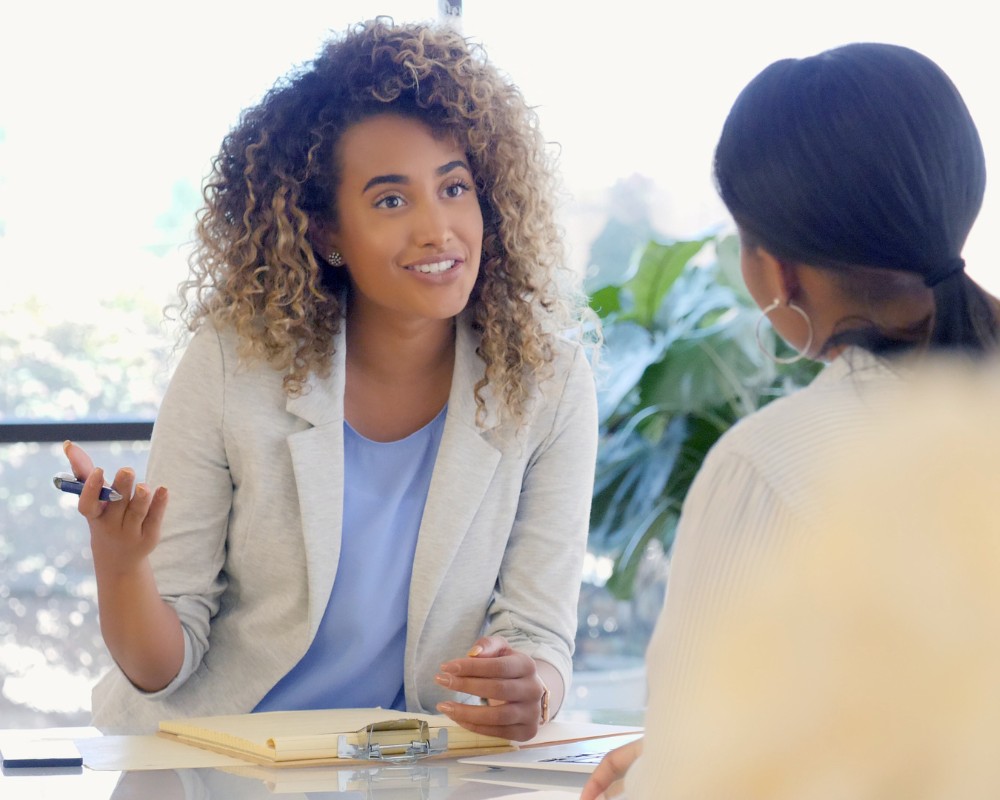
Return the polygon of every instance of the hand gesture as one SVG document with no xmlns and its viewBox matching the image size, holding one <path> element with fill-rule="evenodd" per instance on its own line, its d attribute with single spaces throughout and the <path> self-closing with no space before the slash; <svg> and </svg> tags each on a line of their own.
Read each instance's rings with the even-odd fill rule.
<svg viewBox="0 0 1000 800">
<path fill-rule="evenodd" d="M 96 570 L 120 575 L 132 572 L 156 546 L 167 501 L 167 490 L 161 487 L 154 492 L 144 483 L 135 484 L 135 473 L 129 468 L 119 469 L 112 487 L 124 498 L 117 501 L 103 501 L 98 498 L 104 483 L 104 471 L 95 467 L 89 455 L 75 443 L 65 442 L 64 449 L 74 475 L 84 483 L 77 510 L 88 520 Z"/>
<path fill-rule="evenodd" d="M 541 702 L 544 686 L 537 672 L 535 661 L 529 656 L 513 649 L 502 636 L 491 636 L 479 639 L 466 656 L 442 664 L 440 673 L 434 677 L 437 683 L 454 691 L 480 697 L 486 700 L 486 704 L 474 705 L 448 701 L 438 704 L 437 710 L 472 732 L 519 741 L 530 739 L 536 735 L 541 721 Z"/>
<path fill-rule="evenodd" d="M 89 523 L 97 584 L 101 630 L 108 648 L 117 664 L 133 684 L 146 691 L 157 691 L 165 687 L 179 672 L 184 658 L 184 639 L 178 615 L 159 595 L 148 556 L 158 543 L 168 493 L 162 487 L 152 493 L 146 484 L 135 485 L 134 471 L 126 468 L 118 471 L 112 486 L 123 498 L 116 501 L 101 501 L 99 495 L 104 483 L 103 470 L 95 467 L 85 450 L 67 441 L 63 446 L 75 476 L 85 482 L 77 508 Z"/>
</svg>

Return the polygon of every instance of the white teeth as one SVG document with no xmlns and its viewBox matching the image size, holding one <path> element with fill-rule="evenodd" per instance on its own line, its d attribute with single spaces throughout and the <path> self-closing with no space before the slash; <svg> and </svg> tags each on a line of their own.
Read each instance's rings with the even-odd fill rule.
<svg viewBox="0 0 1000 800">
<path fill-rule="evenodd" d="M 427 274 L 434 274 L 443 272 L 451 268 L 455 262 L 454 260 L 447 260 L 447 261 L 418 265 L 411 267 L 412 270 Z"/>
</svg>

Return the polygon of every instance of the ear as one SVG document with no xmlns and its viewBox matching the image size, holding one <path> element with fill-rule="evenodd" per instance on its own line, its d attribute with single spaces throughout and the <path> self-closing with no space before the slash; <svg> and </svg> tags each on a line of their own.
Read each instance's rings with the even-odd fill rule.
<svg viewBox="0 0 1000 800">
<path fill-rule="evenodd" d="M 311 221 L 309 227 L 308 238 L 313 247 L 321 256 L 324 263 L 332 250 L 339 250 L 339 237 L 327 226 L 317 223 Z"/>
<path fill-rule="evenodd" d="M 800 278 L 800 270 L 798 264 L 791 262 L 783 261 L 775 259 L 777 265 L 778 271 L 777 279 L 779 283 L 779 293 L 775 295 L 780 298 L 786 305 L 788 301 L 800 298 L 802 291 L 802 284 Z"/>
<path fill-rule="evenodd" d="M 765 305 L 776 298 L 783 305 L 796 296 L 800 288 L 796 268 L 794 264 L 780 259 L 759 244 L 743 247 L 742 258 L 745 277 L 748 271 L 753 275 L 753 284 L 757 287 L 758 301 L 764 300 Z"/>
</svg>

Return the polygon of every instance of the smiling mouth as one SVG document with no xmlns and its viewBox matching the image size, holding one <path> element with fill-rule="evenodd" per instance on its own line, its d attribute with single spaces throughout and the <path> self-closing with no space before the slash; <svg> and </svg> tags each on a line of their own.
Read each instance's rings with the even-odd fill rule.
<svg viewBox="0 0 1000 800">
<path fill-rule="evenodd" d="M 406 267 L 407 270 L 420 272 L 426 274 L 438 274 L 446 271 L 450 269 L 456 264 L 456 260 L 451 259 L 438 262 L 410 266 Z"/>
</svg>

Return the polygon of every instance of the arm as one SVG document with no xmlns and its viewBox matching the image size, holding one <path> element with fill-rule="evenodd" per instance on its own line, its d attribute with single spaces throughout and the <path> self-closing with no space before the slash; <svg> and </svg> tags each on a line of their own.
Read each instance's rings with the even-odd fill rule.
<svg viewBox="0 0 1000 800">
<path fill-rule="evenodd" d="M 102 502 L 98 496 L 104 481 L 103 470 L 94 467 L 90 458 L 80 447 L 66 441 L 64 449 L 75 475 L 86 482 L 77 507 L 89 523 L 97 586 L 101 631 L 112 657 L 132 683 L 146 691 L 157 691 L 167 685 L 179 672 L 184 654 L 183 636 L 177 615 L 159 596 L 148 557 L 159 540 L 161 525 L 167 502 L 167 489 L 160 488 L 153 492 L 143 483 L 138 484 L 133 495 L 134 475 L 128 468 L 118 471 L 113 486 L 124 498 L 116 502 Z"/>
<path fill-rule="evenodd" d="M 140 691 L 172 693 L 196 669 L 207 649 L 209 627 L 226 584 L 223 569 L 232 484 L 226 461 L 222 430 L 224 399 L 224 358 L 218 335 L 208 326 L 193 337 L 175 371 L 160 408 L 154 428 L 147 473 L 151 483 L 169 487 L 171 499 L 168 510 L 166 489 L 160 489 L 151 497 L 150 514 L 159 514 L 154 528 L 147 524 L 143 532 L 141 556 L 125 579 L 106 556 L 111 537 L 95 537 L 92 531 L 102 628 L 107 644 L 122 671 Z M 168 650 L 155 655 L 161 661 L 154 677 L 137 674 L 130 657 L 116 652 L 118 642 L 134 643 L 145 653 L 149 638 Z M 93 469 L 84 452 L 68 452 L 76 474 Z M 120 505 L 123 517 L 126 501 L 106 505 L 106 513 Z M 116 489 L 120 479 L 132 485 L 131 471 L 125 476 L 116 477 Z M 140 508 L 133 497 L 127 507 L 136 512 Z M 94 477 L 96 493 L 100 482 Z"/>
<path fill-rule="evenodd" d="M 593 376 L 581 350 L 576 349 L 572 362 L 566 364 L 565 380 L 539 399 L 549 408 L 548 427 L 526 463 L 515 519 L 509 536 L 486 621 L 486 636 L 474 643 L 469 656 L 446 662 L 436 679 L 440 685 L 492 701 L 487 705 L 440 704 L 437 709 L 471 730 L 518 740 L 533 738 L 542 718 L 542 694 L 547 688 L 549 717 L 557 714 L 570 681 L 571 659 L 577 625 L 577 604 L 589 522 L 598 426 Z"/>
</svg>

